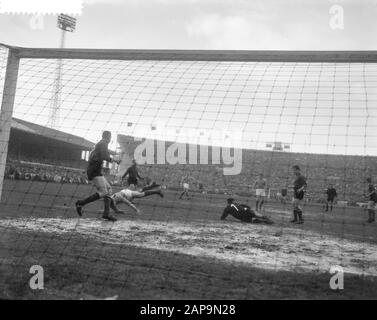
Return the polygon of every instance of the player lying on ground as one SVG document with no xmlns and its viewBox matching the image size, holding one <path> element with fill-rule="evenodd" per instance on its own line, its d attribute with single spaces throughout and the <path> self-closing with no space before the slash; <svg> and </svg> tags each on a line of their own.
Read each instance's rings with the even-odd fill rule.
<svg viewBox="0 0 377 320">
<path fill-rule="evenodd" d="M 103 175 L 103 161 L 113 162 L 113 158 L 111 157 L 108 149 L 108 145 L 111 141 L 111 132 L 105 130 L 102 135 L 102 140 L 98 142 L 95 146 L 94 150 L 90 154 L 87 168 L 87 172 L 88 180 L 92 182 L 96 189 L 96 193 L 83 200 L 80 200 L 75 203 L 76 209 L 79 216 L 82 216 L 83 211 L 83 207 L 87 204 L 103 198 L 104 200 L 104 207 L 103 218 L 110 221 L 116 221 L 116 218 L 109 213 L 111 207 L 115 212 L 120 213 L 111 197 L 112 190 L 110 185 L 106 179 Z M 120 160 L 116 161 L 119 165 Z"/>
<path fill-rule="evenodd" d="M 112 197 L 116 205 L 123 203 L 129 206 L 133 209 L 138 213 L 140 213 L 140 210 L 132 203 L 133 199 L 137 198 L 141 198 L 149 196 L 156 194 L 163 198 L 164 196 L 161 190 L 161 187 L 155 184 L 153 185 L 154 184 L 151 185 L 143 188 L 142 191 L 137 191 L 132 189 L 132 187 L 128 188 L 126 188 L 114 194 Z M 152 187 L 156 189 L 152 190 L 151 189 Z M 146 191 L 145 188 L 149 188 Z"/>
<path fill-rule="evenodd" d="M 228 215 L 232 215 L 235 218 L 244 222 L 257 223 L 273 224 L 273 221 L 268 218 L 268 217 L 260 215 L 257 215 L 248 205 L 236 203 L 234 199 L 232 198 L 228 198 L 227 201 L 228 205 L 225 208 L 221 217 L 221 220 L 225 220 L 225 219 Z"/>
</svg>

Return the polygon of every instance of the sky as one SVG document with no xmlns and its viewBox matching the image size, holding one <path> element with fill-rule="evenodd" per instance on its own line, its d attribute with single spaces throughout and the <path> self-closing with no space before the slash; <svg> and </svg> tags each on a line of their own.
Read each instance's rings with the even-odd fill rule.
<svg viewBox="0 0 377 320">
<path fill-rule="evenodd" d="M 198 49 L 239 49 L 260 50 L 265 49 L 290 50 L 377 50 L 377 22 L 375 18 L 377 14 L 377 0 L 240 0 L 84 0 L 82 14 L 78 18 L 76 31 L 67 37 L 66 47 L 99 48 L 125 48 Z M 56 15 L 45 15 L 42 24 L 32 24 L 31 15 L 9 14 L 0 14 L 0 38 L 2 42 L 13 45 L 32 47 L 59 47 L 60 32 L 56 27 Z M 343 11 L 342 25 L 332 25 L 336 9 L 339 5 Z"/>
<path fill-rule="evenodd" d="M 377 154 L 377 65 L 311 64 L 221 63 L 205 63 L 174 62 L 154 64 L 150 62 L 100 62 L 93 64 L 84 61 L 64 62 L 62 97 L 59 128 L 95 141 L 99 131 L 108 127 L 116 133 L 162 135 L 162 130 L 148 131 L 151 125 L 161 128 L 165 125 L 170 129 L 168 139 L 196 141 L 219 135 L 236 136 L 241 132 L 241 147 L 263 148 L 268 141 L 282 141 L 291 144 L 291 151 L 351 154 Z M 82 13 L 78 18 L 76 32 L 67 34 L 65 47 L 78 48 L 262 50 L 377 50 L 377 0 L 306 0 L 228 0 L 85 0 Z M 26 60 L 22 62 L 14 116 L 46 125 L 50 107 L 55 61 Z M 56 27 L 56 15 L 46 15 L 36 21 L 32 15 L 0 14 L 0 43 L 29 47 L 59 47 L 61 33 Z M 178 128 L 187 135 L 177 137 Z"/>
</svg>

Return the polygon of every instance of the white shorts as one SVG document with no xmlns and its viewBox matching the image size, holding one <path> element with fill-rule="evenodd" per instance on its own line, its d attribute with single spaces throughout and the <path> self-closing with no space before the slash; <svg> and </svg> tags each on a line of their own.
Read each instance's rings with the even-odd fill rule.
<svg viewBox="0 0 377 320">
<path fill-rule="evenodd" d="M 112 191 L 110 184 L 108 182 L 104 176 L 97 176 L 93 178 L 92 182 L 96 189 L 98 194 L 102 197 L 106 195 L 110 195 Z"/>
<path fill-rule="evenodd" d="M 189 189 L 189 184 L 187 183 L 183 183 L 183 187 L 186 191 L 187 190 Z"/>
<path fill-rule="evenodd" d="M 376 202 L 372 201 L 368 201 L 368 205 L 367 208 L 371 210 L 374 210 L 376 205 Z"/>
<path fill-rule="evenodd" d="M 114 194 L 113 197 L 113 199 L 117 202 L 121 202 L 125 199 L 132 201 L 133 197 L 132 192 L 132 190 L 126 189 L 124 190 L 123 190 Z"/>
<path fill-rule="evenodd" d="M 266 196 L 265 189 L 256 189 L 256 194 L 257 198 L 259 196 L 265 197 Z"/>
</svg>

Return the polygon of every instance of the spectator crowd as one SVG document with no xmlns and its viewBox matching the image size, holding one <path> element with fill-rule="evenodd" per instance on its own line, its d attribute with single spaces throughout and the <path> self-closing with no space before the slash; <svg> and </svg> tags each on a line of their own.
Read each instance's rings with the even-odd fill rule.
<svg viewBox="0 0 377 320">
<path fill-rule="evenodd" d="M 254 151 L 243 152 L 242 172 L 237 175 L 223 175 L 223 166 L 210 164 L 181 164 L 171 165 L 167 164 L 145 165 L 139 165 L 140 172 L 150 180 L 166 186 L 170 189 L 182 189 L 181 183 L 183 176 L 190 183 L 190 190 L 202 193 L 214 193 L 247 196 L 254 194 L 253 185 L 259 174 L 263 173 L 268 185 L 267 195 L 272 198 L 279 198 L 282 189 L 287 189 L 288 199 L 292 194 L 292 188 L 293 184 L 292 165 L 296 164 L 300 165 L 303 175 L 307 177 L 308 187 L 305 200 L 319 203 L 324 201 L 326 189 L 330 183 L 337 189 L 338 199 L 352 203 L 365 201 L 365 177 L 377 177 L 377 162 L 375 157 L 348 156 L 305 154 L 299 154 L 286 152 Z M 71 167 L 69 162 L 47 161 L 40 162 L 36 159 L 30 159 L 23 161 L 8 159 L 5 175 L 7 179 L 39 181 L 62 183 L 88 184 L 84 165 L 79 168 Z M 110 183 L 116 185 L 123 185 L 118 176 L 108 176 Z"/>
</svg>

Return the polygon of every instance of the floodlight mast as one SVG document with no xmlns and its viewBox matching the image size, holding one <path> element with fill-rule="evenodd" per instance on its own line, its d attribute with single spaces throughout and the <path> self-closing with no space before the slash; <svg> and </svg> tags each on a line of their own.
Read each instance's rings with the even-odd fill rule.
<svg viewBox="0 0 377 320">
<path fill-rule="evenodd" d="M 56 73 L 54 81 L 54 86 L 52 100 L 52 106 L 50 110 L 50 113 L 47 126 L 52 127 L 50 128 L 58 129 L 59 119 L 59 113 L 61 102 L 61 94 L 62 62 L 62 58 L 57 61 Z M 60 46 L 61 50 L 65 46 L 66 32 L 74 32 L 76 25 L 76 19 L 64 14 L 59 14 L 57 22 L 57 26 L 61 31 L 61 37 Z"/>
</svg>

